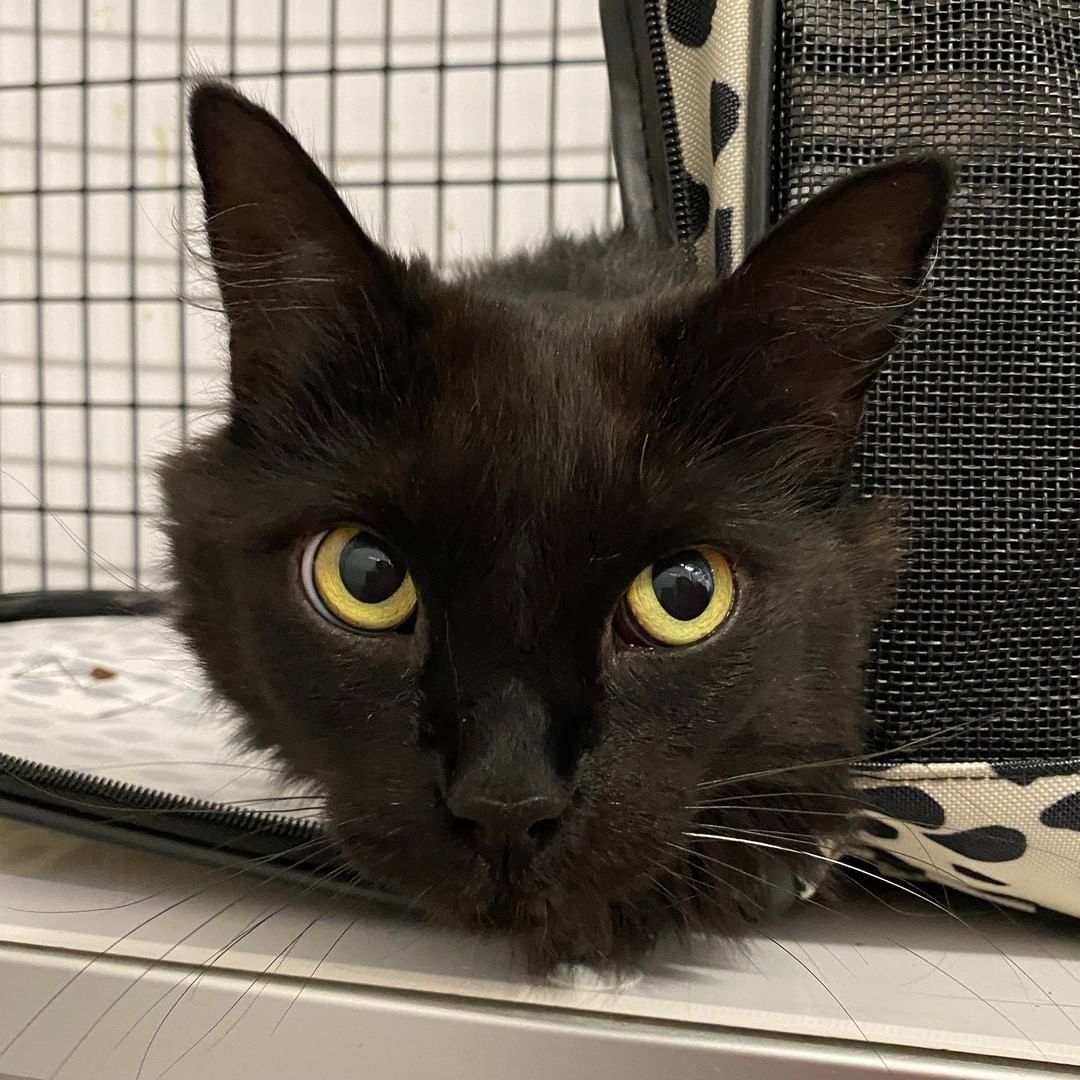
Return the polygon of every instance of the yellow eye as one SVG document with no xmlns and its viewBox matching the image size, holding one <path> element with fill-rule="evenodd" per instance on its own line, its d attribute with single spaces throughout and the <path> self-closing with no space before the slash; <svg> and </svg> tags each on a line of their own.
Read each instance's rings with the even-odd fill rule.
<svg viewBox="0 0 1080 1080">
<path fill-rule="evenodd" d="M 730 615 L 735 601 L 735 579 L 730 563 L 720 552 L 708 547 L 685 550 L 651 565 L 640 573 L 625 594 L 623 616 L 632 640 L 667 646 L 686 646 L 702 640 L 716 631 Z"/>
<path fill-rule="evenodd" d="M 324 617 L 347 628 L 366 631 L 386 631 L 398 629 L 410 619 L 417 606 L 416 588 L 405 564 L 380 537 L 360 526 L 352 525 L 333 529 L 314 537 L 306 546 L 302 561 L 302 581 L 309 600 Z"/>
</svg>

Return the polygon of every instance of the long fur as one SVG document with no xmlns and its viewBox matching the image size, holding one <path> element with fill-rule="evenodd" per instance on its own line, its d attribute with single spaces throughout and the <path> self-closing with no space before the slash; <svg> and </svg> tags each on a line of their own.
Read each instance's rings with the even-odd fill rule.
<svg viewBox="0 0 1080 1080">
<path fill-rule="evenodd" d="M 179 622 L 217 691 L 241 710 L 250 737 L 326 793 L 330 825 L 348 861 L 443 921 L 512 932 L 540 967 L 565 960 L 618 964 L 641 953 L 665 927 L 697 928 L 732 936 L 774 906 L 774 893 L 816 876 L 812 855 L 844 833 L 851 803 L 846 760 L 858 753 L 865 725 L 861 668 L 874 620 L 888 608 L 902 548 L 895 505 L 851 496 L 847 461 L 864 390 L 913 298 L 948 195 L 947 167 L 922 158 L 822 197 L 725 284 L 688 281 L 681 259 L 623 235 L 554 241 L 543 250 L 439 279 L 425 263 L 383 254 L 357 230 L 352 240 L 328 185 L 277 122 L 224 88 L 203 87 L 193 105 L 193 133 L 231 331 L 233 397 L 226 425 L 173 457 L 164 470 Z M 443 797 L 475 747 L 496 737 L 530 747 L 575 795 L 555 834 L 513 883 L 499 877 L 456 832 Z M 406 558 L 422 598 L 410 633 L 353 635 L 319 618 L 300 589 L 298 550 L 318 530 L 354 521 L 379 529 Z M 621 641 L 612 615 L 637 572 L 665 554 L 706 543 L 722 550 L 736 567 L 738 607 L 717 635 L 685 649 L 643 648 Z M 721 865 L 687 834 L 713 827 L 787 835 L 787 853 L 731 843 Z M 274 156 L 272 192 L 246 162 L 261 153 Z M 462 732 L 465 718 L 486 733 L 475 743 Z"/>
</svg>

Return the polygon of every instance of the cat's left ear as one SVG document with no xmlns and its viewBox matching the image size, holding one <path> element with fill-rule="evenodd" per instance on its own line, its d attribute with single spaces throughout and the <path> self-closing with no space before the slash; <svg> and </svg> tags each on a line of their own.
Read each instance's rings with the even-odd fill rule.
<svg viewBox="0 0 1080 1080">
<path fill-rule="evenodd" d="M 345 304 L 366 316 L 372 334 L 393 306 L 391 298 L 401 267 L 365 234 L 324 174 L 288 131 L 273 116 L 226 85 L 209 82 L 196 87 L 190 101 L 190 129 L 195 161 L 202 183 L 211 257 L 229 322 L 232 384 L 236 397 L 257 398 L 288 380 L 287 367 L 310 352 L 314 343 L 334 336 L 333 319 Z"/>
<path fill-rule="evenodd" d="M 829 433 L 842 443 L 853 439 L 866 389 L 898 337 L 900 322 L 917 299 L 932 247 L 944 220 L 952 185 L 952 169 L 944 157 L 931 155 L 901 159 L 854 175 L 830 187 L 790 215 L 765 237 L 730 278 L 716 286 L 681 323 L 679 390 L 722 399 L 738 429 L 764 429 L 803 420 L 820 433 Z"/>
</svg>

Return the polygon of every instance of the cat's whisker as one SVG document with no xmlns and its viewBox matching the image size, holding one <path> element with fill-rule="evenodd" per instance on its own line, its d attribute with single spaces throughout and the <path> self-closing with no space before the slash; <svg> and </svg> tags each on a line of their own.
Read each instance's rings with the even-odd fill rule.
<svg viewBox="0 0 1080 1080">
<path fill-rule="evenodd" d="M 773 883 L 762 876 L 706 853 L 668 840 L 667 846 L 696 860 L 718 866 L 722 869 L 747 877 L 768 888 L 774 887 Z M 762 905 L 747 892 L 703 865 L 702 870 L 708 873 L 715 883 L 723 890 L 734 891 L 744 898 L 750 907 L 760 909 Z M 799 895 L 793 890 L 788 890 L 794 897 Z"/>
<path fill-rule="evenodd" d="M 1031 982 L 1031 977 L 1010 957 L 997 947 L 987 938 L 949 908 L 921 891 L 895 879 L 890 878 L 870 869 L 822 854 L 761 840 L 714 833 L 683 832 L 685 837 L 698 840 L 745 845 L 767 851 L 823 862 L 871 879 L 912 897 L 918 901 L 927 905 L 949 918 L 955 920 L 967 930 L 988 944 Z M 1076 1027 L 1076 1021 L 1070 1021 Z"/>
<path fill-rule="evenodd" d="M 273 289 L 280 285 L 297 286 L 312 284 L 322 285 L 335 283 L 336 279 L 332 277 L 300 276 L 274 276 L 276 277 L 260 278 L 250 277 L 239 280 L 230 280 L 230 287 L 236 289 L 247 289 L 256 291 L 262 289 Z"/>
<path fill-rule="evenodd" d="M 801 903 L 809 904 L 831 914 L 838 914 L 850 920 L 851 916 L 846 913 L 838 912 L 831 906 L 811 896 L 807 897 L 792 888 L 785 889 L 760 875 L 736 866 L 715 856 L 670 841 L 668 845 L 696 860 L 703 860 L 716 865 L 728 873 L 735 873 L 751 878 L 769 890 L 779 887 Z M 754 900 L 743 890 L 737 888 L 729 881 L 707 867 L 700 867 L 722 888 L 736 891 L 746 899 L 750 908 L 761 908 L 760 902 Z M 757 962 L 748 950 L 744 950 L 749 961 L 757 967 Z M 923 959 L 917 952 L 905 946 L 900 946 L 919 959 Z M 952 980 L 971 992 L 959 979 Z M 773 938 L 768 939 L 777 945 Z"/>
<path fill-rule="evenodd" d="M 178 902 L 177 906 L 196 898 L 215 886 L 252 873 L 258 868 L 272 863 L 279 859 L 286 859 L 327 843 L 326 838 L 321 836 L 266 855 L 239 859 L 234 863 L 224 867 L 215 867 L 206 871 L 211 878 L 220 877 L 219 881 L 212 880 L 208 885 Z M 169 891 L 166 889 L 113 905 L 73 909 L 25 909 L 8 906 L 7 910 L 29 914 L 82 914 L 122 910 L 149 902 Z M 143 928 L 155 919 L 173 908 L 167 908 L 151 917 L 146 922 L 134 928 L 129 934 Z M 273 822 L 259 828 L 249 830 L 244 834 L 250 837 L 272 828 Z M 223 845 L 218 844 L 207 849 L 211 853 L 219 851 Z M 126 935 L 114 943 L 113 947 L 125 940 Z M 288 867 L 283 867 L 281 873 L 287 872 Z"/>
<path fill-rule="evenodd" d="M 836 811 L 810 810 L 792 807 L 757 805 L 732 802 L 733 803 L 720 803 L 692 804 L 684 808 L 691 812 L 740 811 L 751 813 L 780 813 L 796 817 L 827 817 L 842 820 L 857 819 L 860 815 L 857 810 Z"/>
<path fill-rule="evenodd" d="M 739 809 L 755 814 L 766 812 L 785 813 L 794 816 L 833 816 L 851 824 L 855 829 L 845 846 L 853 849 L 843 857 L 869 861 L 858 849 L 874 846 L 871 840 L 861 840 L 860 819 L 873 820 L 869 815 L 856 812 L 838 813 L 756 805 L 741 806 L 720 800 L 694 809 L 710 811 L 730 809 Z M 903 859 L 917 867 L 927 867 L 942 884 L 951 884 L 966 894 L 970 891 L 970 881 L 959 874 L 931 858 L 925 840 L 918 831 L 918 823 L 906 822 L 890 819 L 897 828 L 906 828 L 924 850 L 924 858 L 905 852 Z M 695 828 L 712 829 L 719 835 L 724 831 L 782 839 L 786 836 L 794 838 L 805 834 L 783 833 L 765 829 L 739 828 L 723 822 L 695 822 Z M 994 902 L 993 894 L 979 893 L 980 897 L 997 908 L 1001 914 L 1010 917 L 1007 908 Z M 1037 848 L 1031 848 L 1062 859 L 1066 858 L 1059 853 Z M 866 887 L 856 878 L 849 878 L 852 884 L 862 890 Z M 882 811 L 870 803 L 867 808 L 878 815 Z M 875 896 L 878 901 L 895 910 L 882 898 Z M 759 798 L 772 798 L 772 794 L 764 793 Z M 835 797 L 824 794 L 820 793 L 822 797 Z M 797 793 L 804 796 L 811 793 Z"/>
<path fill-rule="evenodd" d="M 712 789 L 753 780 L 764 779 L 806 770 L 859 765 L 866 762 L 894 757 L 908 750 L 932 744 L 968 728 L 977 721 L 967 721 L 943 728 L 930 735 L 917 738 L 882 751 L 856 754 L 748 772 L 712 781 L 699 782 L 698 789 Z"/>
<path fill-rule="evenodd" d="M 743 844 L 764 851 L 777 852 L 815 860 L 861 873 L 906 893 L 920 900 L 924 899 L 944 912 L 951 914 L 942 906 L 927 898 L 917 890 L 873 871 L 848 864 L 841 859 L 822 854 L 756 839 L 732 836 L 719 832 L 705 833 L 689 829 L 682 834 L 686 839 L 726 843 Z"/>
<path fill-rule="evenodd" d="M 838 996 L 828 985 L 818 972 L 814 971 L 809 964 L 799 959 L 792 950 L 774 938 L 768 937 L 772 944 L 783 952 L 803 968 L 837 1005 L 862 1038 L 865 1044 L 873 1051 L 883 1068 L 891 1075 L 893 1071 L 886 1061 L 877 1045 L 869 1039 L 865 1031 L 848 1008 L 843 1003 Z"/>
<path fill-rule="evenodd" d="M 709 808 L 721 806 L 737 800 L 754 803 L 787 799 L 805 800 L 810 799 L 823 799 L 852 802 L 869 806 L 871 802 L 851 791 L 825 791 L 814 789 L 791 788 L 786 789 L 751 791 L 743 791 L 709 797 L 703 805 Z"/>
<path fill-rule="evenodd" d="M 261 772 L 285 777 L 287 770 L 269 765 L 242 763 L 224 760 L 171 759 L 141 760 L 133 762 L 122 762 L 114 764 L 86 766 L 95 773 L 115 772 L 131 769 L 137 770 L 160 766 L 177 767 L 197 767 L 201 769 L 219 769 L 238 770 L 242 773 Z M 305 798 L 311 796 L 295 795 L 268 796 L 268 798 Z M 138 657 L 135 659 L 154 659 Z"/>
<path fill-rule="evenodd" d="M 321 805 L 326 805 L 326 797 L 319 797 L 308 794 L 298 794 L 294 795 L 262 796 L 256 796 L 244 799 L 214 801 L 215 806 L 231 806 L 260 805 L 271 803 L 317 802 Z"/>
<path fill-rule="evenodd" d="M 703 802 L 688 805 L 685 809 L 703 811 L 722 810 L 727 807 L 740 807 L 754 812 L 765 809 L 795 813 L 804 813 L 802 802 L 812 800 L 822 800 L 850 805 L 853 809 L 834 811 L 838 814 L 857 814 L 861 811 L 882 812 L 876 803 L 851 792 L 804 790 L 786 790 L 752 792 L 741 791 L 709 798 Z M 798 800 L 793 803 L 785 803 L 784 800 Z M 833 811 L 814 811 L 818 813 L 832 813 Z"/>
<path fill-rule="evenodd" d="M 323 965 L 356 924 L 354 920 L 349 920 L 326 949 L 310 975 L 301 984 L 276 1022 L 270 1034 L 270 1038 L 274 1037 L 310 982 L 314 981 Z"/>
<path fill-rule="evenodd" d="M 218 959 L 285 909 L 286 905 L 264 910 L 258 917 L 210 956 L 207 961 L 194 970 L 181 975 L 177 980 L 163 990 L 115 1040 L 106 1055 L 106 1059 L 119 1048 L 130 1035 L 171 995 L 180 989 L 180 995 L 166 1008 L 163 1017 L 158 1021 L 144 1047 L 136 1073 L 136 1080 L 141 1080 L 149 1056 L 157 1039 L 175 1010 L 183 1001 L 192 989 L 199 985 Z M 207 1036 L 208 1031 L 188 1050 L 200 1044 Z M 254 979 L 241 994 L 237 1001 L 241 1000 Z M 98 1022 L 108 1015 L 106 1010 Z M 211 1033 L 215 1028 L 216 1024 L 209 1029 Z M 236 1006 L 236 1001 L 229 1009 Z"/>
<path fill-rule="evenodd" d="M 782 845 L 743 837 L 683 832 L 688 839 L 745 845 L 764 850 L 820 861 L 869 878 L 908 895 L 934 909 L 960 925 L 967 931 L 990 947 L 995 952 L 1027 982 L 1038 987 L 1038 983 L 1024 970 L 1014 958 L 995 945 L 987 935 L 983 934 L 949 908 L 926 894 L 899 881 L 889 878 L 869 869 L 818 853 L 795 849 Z M 1075 1029 L 1080 1030 L 1080 1025 L 1057 1002 L 1053 1002 L 1056 1008 L 1070 1023 Z"/>
<path fill-rule="evenodd" d="M 142 583 L 135 577 L 90 549 L 87 543 L 59 516 L 47 507 L 42 497 L 8 470 L 0 468 L 0 475 L 7 481 L 17 486 L 33 501 L 35 508 L 46 515 L 92 562 L 96 568 L 101 570 L 125 589 L 134 589 L 152 593 L 152 587 Z"/>
<path fill-rule="evenodd" d="M 96 963 L 108 957 L 117 946 L 158 919 L 180 908 L 185 904 L 201 896 L 220 883 L 212 880 L 209 884 L 167 905 L 131 927 L 103 951 L 92 956 L 76 971 L 41 1005 L 0 1050 L 0 1057 L 7 1053 L 18 1041 L 72 985 Z M 271 883 L 287 871 L 286 866 L 276 873 L 258 881 L 254 886 L 202 921 L 180 940 L 169 948 L 163 956 L 148 965 L 147 969 L 136 978 L 80 1038 L 70 1050 L 56 1070 L 58 1074 L 114 1006 L 123 999 L 137 983 L 159 963 L 215 919 L 244 900 L 256 889 Z M 271 858 L 296 853 L 324 842 L 320 840 L 299 845 L 270 857 L 245 861 L 247 866 L 267 862 Z M 245 873 L 246 867 L 227 876 L 225 880 Z M 160 892 L 137 902 L 143 902 L 161 895 Z M 120 908 L 133 905 L 123 903 Z"/>
<path fill-rule="evenodd" d="M 237 999 L 211 1027 L 159 1074 L 161 1080 L 210 1037 L 227 1019 L 232 1011 L 243 1001 L 254 986 L 286 961 L 292 949 L 329 913 L 329 909 L 312 917 L 286 944 L 251 980 L 241 991 Z M 249 928 L 223 948 L 208 962 L 202 966 L 195 979 L 182 993 L 180 997 L 170 1008 L 158 1026 L 157 1033 L 163 1029 L 171 1013 L 196 986 L 203 975 L 213 968 L 214 964 L 261 926 L 310 893 L 318 885 L 314 883 L 302 890 L 299 894 L 270 914 L 264 922 Z M 237 1025 L 254 1005 L 265 986 L 265 981 L 253 998 L 227 1029 L 223 1030 L 218 1041 Z M 345 873 L 347 868 L 337 867 L 329 876 L 331 880 Z M 153 1037 L 144 1052 L 143 1065 L 148 1057 L 153 1042 Z M 293 1001 L 297 999 L 304 988 L 303 981 Z M 329 864 L 324 864 L 319 870 L 324 870 Z M 328 949 L 323 958 L 330 954 Z M 344 936 L 343 931 L 337 940 Z"/>
<path fill-rule="evenodd" d="M 724 824 L 702 823 L 696 823 L 695 828 L 712 829 L 751 835 L 758 835 L 780 839 L 789 839 L 795 842 L 810 844 L 819 847 L 818 841 L 804 832 L 802 833 L 740 827 Z"/>
<path fill-rule="evenodd" d="M 313 870 L 313 879 L 306 887 L 273 910 L 266 912 L 214 953 L 198 970 L 171 987 L 146 1009 L 142 1015 L 114 1045 L 114 1050 L 155 1007 L 179 986 L 187 983 L 179 998 L 169 1007 L 144 1052 L 140 1075 L 158 1032 L 162 1030 L 173 1011 L 225 954 L 269 921 L 318 888 L 350 872 L 348 866 L 337 866 L 328 874 L 323 873 L 332 863 L 326 862 Z M 262 970 L 255 975 L 237 999 L 215 1023 L 210 1029 L 206 1032 L 160 1075 L 164 1076 L 211 1035 L 246 997 L 249 991 L 277 965 L 283 963 L 294 946 L 329 912 L 330 908 L 310 920 Z M 222 1034 L 222 1038 L 246 1015 L 261 993 L 261 988 L 232 1024 Z M 336 894 L 322 897 L 331 907 L 342 902 L 344 897 Z M 302 984 L 297 995 L 304 989 Z"/>
<path fill-rule="evenodd" d="M 188 293 L 180 297 L 185 307 L 215 315 L 221 315 L 222 307 L 217 297 L 211 294 L 192 294 Z"/>
<path fill-rule="evenodd" d="M 687 906 L 693 907 L 702 897 L 700 883 L 694 880 L 690 873 L 691 867 L 682 868 L 678 861 L 673 863 L 654 856 L 645 856 L 651 864 L 659 869 L 663 875 L 685 887 L 688 894 L 676 903 L 683 916 L 687 917 L 686 910 Z M 673 847 L 669 841 L 654 850 L 659 854 L 664 854 L 664 849 Z M 737 886 L 731 886 L 737 891 Z"/>
<path fill-rule="evenodd" d="M 643 871 L 645 877 L 651 884 L 653 888 L 669 901 L 675 910 L 681 910 L 688 901 L 689 897 L 681 900 L 677 897 L 653 875 Z M 649 861 L 656 866 L 660 867 L 665 874 L 670 874 L 669 868 L 660 863 L 656 860 L 650 858 Z"/>
<path fill-rule="evenodd" d="M 112 1046 L 110 1053 L 115 1051 L 123 1042 L 165 999 L 179 988 L 183 988 L 176 1000 L 169 1005 L 143 1050 L 135 1080 L 141 1080 L 148 1059 L 156 1040 L 175 1010 L 200 983 L 222 957 L 289 907 L 290 902 L 266 910 L 260 916 L 218 949 L 194 971 L 184 975 L 160 994 L 120 1036 Z M 204 1042 L 242 1000 L 250 989 L 273 963 L 272 960 L 263 972 L 257 973 L 242 991 L 237 999 L 215 1023 L 181 1055 L 178 1061 Z M 287 948 L 291 948 L 317 920 L 313 920 L 291 939 Z M 163 1076 L 178 1062 L 174 1062 L 159 1076 Z"/>
<path fill-rule="evenodd" d="M 876 901 L 898 915 L 902 915 L 906 918 L 911 918 L 910 913 L 891 904 L 886 900 L 870 891 L 868 886 L 858 879 L 848 879 L 857 887 L 868 895 L 872 895 Z M 808 903 L 819 907 L 823 907 L 831 912 L 835 910 L 833 906 L 825 904 L 811 896 L 807 896 L 799 892 L 792 891 L 800 902 Z M 715 858 L 715 856 L 706 856 L 703 852 L 699 852 L 702 858 Z M 774 858 L 780 858 L 771 852 L 767 852 Z M 723 864 L 733 869 L 738 869 L 727 863 Z M 816 850 L 821 850 L 819 846 Z M 927 918 L 932 917 L 927 914 Z"/>
<path fill-rule="evenodd" d="M 1030 1041 L 1031 1037 L 997 1007 L 977 993 L 967 984 L 940 965 L 929 959 L 913 948 L 891 937 L 886 937 L 891 943 L 926 964 L 985 1004 L 1023 1037 Z M 1014 963 L 1011 958 L 952 911 L 933 903 L 931 899 L 920 892 L 917 896 L 920 902 L 924 901 L 984 940 L 1009 963 Z M 750 872 L 692 848 L 674 845 L 677 849 L 692 855 L 719 863 L 725 870 L 746 874 Z M 800 897 L 801 902 L 809 903 L 851 922 L 854 917 L 849 913 L 809 897 Z M 877 895 L 873 898 L 891 910 L 910 918 L 913 913 L 896 908 Z M 1034 981 L 1026 971 L 1016 965 L 1019 974 L 1028 982 Z M 752 874 L 763 884 L 774 887 L 772 882 Z M 856 879 L 855 883 L 865 889 Z"/>
<path fill-rule="evenodd" d="M 792 817 L 833 817 L 850 823 L 854 828 L 853 838 L 857 841 L 865 822 L 883 818 L 896 828 L 907 830 L 921 845 L 926 853 L 925 840 L 917 830 L 935 826 L 917 820 L 907 821 L 888 814 L 875 802 L 840 793 L 801 791 L 790 792 L 741 794 L 686 806 L 687 811 L 702 813 L 721 813 L 726 810 L 740 810 L 751 814 L 766 813 L 788 814 Z M 744 805 L 728 800 L 741 799 L 775 800 L 786 795 L 802 799 L 818 798 L 851 803 L 856 808 L 849 811 L 818 811 L 788 806 Z M 930 859 L 920 859 L 916 856 L 905 854 L 904 858 L 913 862 L 920 862 L 934 869 L 936 873 L 949 876 L 966 891 L 971 888 L 971 882 Z M 1037 845 L 1028 840 L 1027 850 L 1046 855 L 1067 865 L 1080 864 L 1080 857 L 1073 857 L 1061 851 Z M 695 827 L 726 827 L 725 822 L 695 821 Z M 993 895 L 980 893 L 985 898 L 990 899 Z"/>
</svg>

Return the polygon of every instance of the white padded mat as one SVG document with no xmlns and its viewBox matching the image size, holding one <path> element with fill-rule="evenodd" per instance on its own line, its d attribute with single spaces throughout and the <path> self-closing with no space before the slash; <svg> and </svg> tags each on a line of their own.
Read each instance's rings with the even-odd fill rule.
<svg viewBox="0 0 1080 1080">
<path fill-rule="evenodd" d="M 0 753 L 179 796 L 283 813 L 279 796 L 288 793 L 269 760 L 239 749 L 234 740 L 235 724 L 228 714 L 210 700 L 197 667 L 163 619 L 138 616 L 35 620 L 0 624 Z"/>
</svg>

